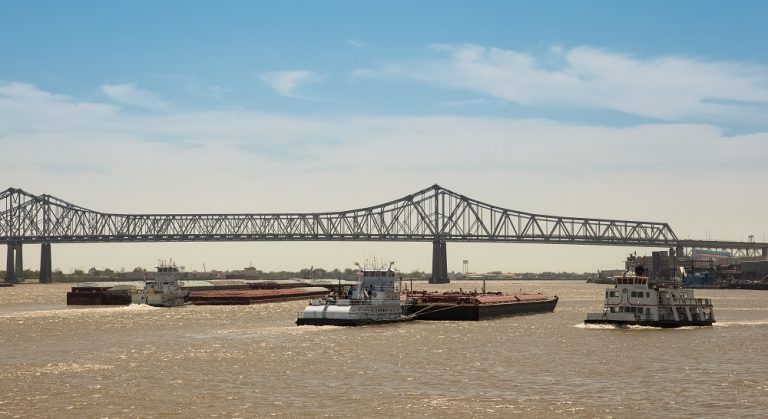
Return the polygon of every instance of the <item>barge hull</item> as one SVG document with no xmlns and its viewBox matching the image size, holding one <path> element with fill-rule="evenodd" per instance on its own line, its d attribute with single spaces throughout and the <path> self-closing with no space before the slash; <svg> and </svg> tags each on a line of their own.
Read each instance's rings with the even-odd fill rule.
<svg viewBox="0 0 768 419">
<path fill-rule="evenodd" d="M 67 305 L 131 305 L 131 295 L 125 291 L 121 293 L 109 292 L 106 290 L 94 290 L 92 291 L 71 291 L 66 294 Z"/>
<path fill-rule="evenodd" d="M 415 319 L 420 320 L 451 321 L 477 321 L 501 317 L 553 312 L 559 299 L 555 297 L 551 299 L 535 301 L 525 301 L 504 303 L 488 304 L 425 303 L 418 303 L 408 307 L 408 313 L 414 315 Z"/>
<path fill-rule="evenodd" d="M 231 290 L 205 291 L 194 291 L 190 292 L 189 299 L 193 305 L 245 305 L 257 303 L 268 303 L 302 299 L 309 297 L 326 295 L 330 290 L 322 287 L 293 287 L 295 288 L 271 289 Z"/>
</svg>

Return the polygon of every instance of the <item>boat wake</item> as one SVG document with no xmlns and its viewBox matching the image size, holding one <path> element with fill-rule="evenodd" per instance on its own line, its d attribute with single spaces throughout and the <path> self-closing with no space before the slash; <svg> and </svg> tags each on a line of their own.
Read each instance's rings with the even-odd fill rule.
<svg viewBox="0 0 768 419">
<path fill-rule="evenodd" d="M 718 321 L 712 325 L 715 327 L 724 327 L 747 326 L 768 326 L 768 320 L 746 320 L 742 321 Z"/>
<path fill-rule="evenodd" d="M 0 318 L 19 318 L 54 317 L 69 317 L 109 312 L 141 311 L 158 309 L 159 308 L 146 305 L 132 304 L 127 306 L 113 306 L 103 307 L 81 308 L 70 308 L 42 310 L 20 311 L 0 314 Z"/>
<path fill-rule="evenodd" d="M 613 329 L 617 329 L 619 328 L 615 325 L 609 324 L 590 324 L 580 323 L 573 326 L 573 327 L 582 329 L 601 330 Z"/>
<path fill-rule="evenodd" d="M 334 330 L 345 329 L 343 326 L 329 325 L 306 327 L 294 327 L 293 325 L 289 327 L 282 326 L 276 327 L 265 327 L 255 330 L 255 333 L 261 334 L 278 335 L 296 335 L 310 333 L 319 333 L 325 331 L 330 331 Z"/>
<path fill-rule="evenodd" d="M 638 330 L 651 331 L 672 330 L 658 327 L 651 326 L 629 325 L 600 324 L 585 324 L 583 323 L 572 326 L 580 329 L 599 330 L 610 330 L 614 329 L 619 330 Z M 673 330 L 695 330 L 696 329 L 710 327 L 708 326 L 682 326 L 673 328 Z"/>
</svg>

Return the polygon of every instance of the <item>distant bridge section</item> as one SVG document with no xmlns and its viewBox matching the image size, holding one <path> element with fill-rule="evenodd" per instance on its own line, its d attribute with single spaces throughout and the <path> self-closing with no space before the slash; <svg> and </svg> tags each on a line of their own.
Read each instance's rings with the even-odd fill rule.
<svg viewBox="0 0 768 419">
<path fill-rule="evenodd" d="M 553 216 L 529 213 L 493 206 L 435 185 L 399 199 L 371 207 L 337 212 L 265 214 L 117 214 L 103 213 L 78 206 L 49 195 L 35 195 L 11 187 L 0 194 L 0 241 L 8 244 L 8 272 L 20 271 L 21 243 L 42 243 L 41 281 L 50 280 L 50 243 L 225 241 L 400 241 L 433 242 L 433 281 L 447 282 L 446 242 L 509 242 L 654 247 L 678 249 L 694 242 L 681 242 L 667 223 Z M 736 242 L 733 248 L 765 251 L 766 244 Z"/>
<path fill-rule="evenodd" d="M 735 257 L 749 257 L 768 256 L 768 243 L 756 243 L 751 241 L 745 242 L 729 241 L 695 240 L 684 239 L 679 241 L 676 252 L 676 256 L 693 256 L 696 249 L 701 250 L 712 250 L 726 252 Z"/>
</svg>

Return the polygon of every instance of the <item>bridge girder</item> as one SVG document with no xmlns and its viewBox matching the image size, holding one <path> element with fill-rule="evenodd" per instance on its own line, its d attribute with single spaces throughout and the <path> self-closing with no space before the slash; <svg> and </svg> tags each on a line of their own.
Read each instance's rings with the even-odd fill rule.
<svg viewBox="0 0 768 419">
<path fill-rule="evenodd" d="M 677 256 L 695 256 L 696 250 L 717 251 L 727 253 L 729 257 L 764 257 L 768 256 L 768 244 L 764 243 L 744 242 L 722 241 L 686 240 L 681 240 L 678 247 L 683 252 Z"/>
<path fill-rule="evenodd" d="M 666 223 L 541 215 L 503 208 L 478 201 L 435 185 L 402 198 L 371 207 L 337 212 L 268 214 L 117 214 L 103 213 L 77 206 L 49 195 L 34 195 L 13 187 L 0 194 L 0 242 L 49 243 L 193 241 L 405 241 L 510 242 L 628 246 L 673 247 L 679 243 L 676 235 Z"/>
<path fill-rule="evenodd" d="M 446 242 L 480 242 L 570 244 L 671 248 L 678 256 L 691 255 L 694 249 L 730 250 L 732 256 L 768 256 L 768 243 L 679 240 L 667 223 L 542 215 L 507 209 L 481 202 L 435 185 L 405 197 L 375 206 L 340 212 L 267 214 L 118 214 L 102 213 L 78 206 L 49 195 L 33 195 L 20 189 L 10 188 L 0 193 L 0 243 L 8 243 L 8 274 L 5 281 L 15 281 L 15 271 L 21 271 L 21 243 L 41 243 L 41 282 L 51 281 L 51 243 L 234 241 L 404 241 L 433 243 L 433 274 L 431 282 L 447 282 Z"/>
</svg>

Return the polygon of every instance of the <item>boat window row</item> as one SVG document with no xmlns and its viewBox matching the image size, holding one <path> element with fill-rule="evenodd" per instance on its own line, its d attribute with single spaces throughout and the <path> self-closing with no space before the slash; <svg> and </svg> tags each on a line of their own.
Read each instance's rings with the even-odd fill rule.
<svg viewBox="0 0 768 419">
<path fill-rule="evenodd" d="M 632 290 L 630 294 L 631 298 L 643 298 L 645 295 L 645 298 L 650 298 L 650 292 L 645 292 L 645 293 L 641 291 L 636 292 Z"/>
<path fill-rule="evenodd" d="M 393 277 L 395 276 L 395 272 L 393 271 L 363 271 L 363 276 L 366 277 Z"/>
<path fill-rule="evenodd" d="M 619 295 L 618 291 L 606 291 L 606 297 L 618 297 Z"/>
<path fill-rule="evenodd" d="M 672 292 L 670 293 L 662 293 L 661 296 L 664 297 L 670 297 L 673 299 L 688 299 L 689 296 L 687 292 L 678 293 Z"/>
<path fill-rule="evenodd" d="M 389 309 L 384 309 L 376 308 L 378 309 L 373 309 L 372 312 L 382 313 L 385 312 L 392 312 L 395 310 Z"/>
<path fill-rule="evenodd" d="M 625 277 L 618 277 L 620 278 L 616 278 L 616 280 L 617 284 L 622 285 L 646 285 L 647 278 Z"/>
<path fill-rule="evenodd" d="M 624 312 L 630 313 L 643 314 L 643 313 L 647 314 L 651 314 L 651 309 L 647 307 L 646 308 L 640 307 L 626 307 L 620 306 L 622 307 L 610 307 L 610 312 L 613 313 L 619 312 L 620 313 L 626 313 Z"/>
</svg>

